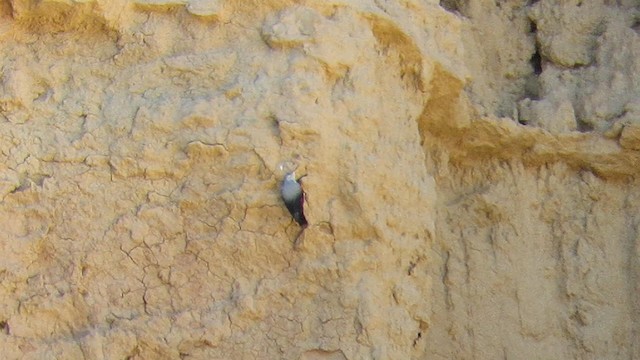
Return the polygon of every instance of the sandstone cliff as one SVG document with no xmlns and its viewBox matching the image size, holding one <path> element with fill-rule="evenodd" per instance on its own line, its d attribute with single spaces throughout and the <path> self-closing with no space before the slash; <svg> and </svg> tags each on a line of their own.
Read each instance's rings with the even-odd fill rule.
<svg viewBox="0 0 640 360">
<path fill-rule="evenodd" d="M 0 250 L 0 352 L 4 359 L 609 359 L 640 359 L 640 36 L 640 6 L 634 1 L 345 0 L 341 1 L 121 0 L 0 0 Z M 301 235 L 279 198 L 280 163 L 295 163 L 305 180 L 309 226 Z"/>
</svg>

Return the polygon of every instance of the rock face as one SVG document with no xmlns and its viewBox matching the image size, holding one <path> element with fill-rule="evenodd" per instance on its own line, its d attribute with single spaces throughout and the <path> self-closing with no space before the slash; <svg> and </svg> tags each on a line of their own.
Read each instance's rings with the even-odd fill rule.
<svg viewBox="0 0 640 360">
<path fill-rule="evenodd" d="M 0 352 L 5 359 L 473 359 L 640 359 L 640 68 L 639 7 L 632 1 L 431 1 L 56 0 L 0 0 L 0 158 Z M 280 163 L 296 163 L 306 191 L 308 228 L 301 233 L 279 198 Z"/>
</svg>

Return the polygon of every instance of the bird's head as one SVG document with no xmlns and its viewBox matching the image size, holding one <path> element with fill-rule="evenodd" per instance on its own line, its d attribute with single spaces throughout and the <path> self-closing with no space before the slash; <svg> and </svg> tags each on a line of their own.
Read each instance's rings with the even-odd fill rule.
<svg viewBox="0 0 640 360">
<path fill-rule="evenodd" d="M 295 173 L 295 171 L 289 173 L 287 173 L 285 177 L 285 181 L 292 181 L 296 182 Z"/>
</svg>

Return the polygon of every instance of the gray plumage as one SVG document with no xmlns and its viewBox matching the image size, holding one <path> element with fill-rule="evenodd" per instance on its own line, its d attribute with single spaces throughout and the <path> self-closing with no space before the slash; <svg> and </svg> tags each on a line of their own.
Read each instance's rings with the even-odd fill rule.
<svg viewBox="0 0 640 360">
<path fill-rule="evenodd" d="M 298 178 L 297 180 L 295 177 L 295 172 L 287 174 L 281 186 L 281 195 L 286 206 L 294 219 L 300 226 L 307 226 L 307 221 L 304 215 L 304 192 Z"/>
</svg>

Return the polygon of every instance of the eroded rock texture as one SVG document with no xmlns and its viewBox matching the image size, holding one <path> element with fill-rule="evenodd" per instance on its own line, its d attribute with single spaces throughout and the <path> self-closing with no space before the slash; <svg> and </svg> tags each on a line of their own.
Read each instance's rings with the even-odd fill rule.
<svg viewBox="0 0 640 360">
<path fill-rule="evenodd" d="M 453 359 L 592 359 L 640 358 L 640 240 L 640 162 L 638 6 L 634 2 L 414 1 L 45 0 L 0 1 L 0 215 L 0 351 L 6 359 Z M 296 163 L 307 193 L 306 215 L 311 225 L 301 234 L 279 198 L 280 163 Z"/>
</svg>

